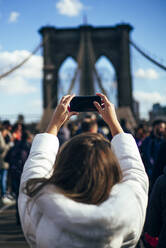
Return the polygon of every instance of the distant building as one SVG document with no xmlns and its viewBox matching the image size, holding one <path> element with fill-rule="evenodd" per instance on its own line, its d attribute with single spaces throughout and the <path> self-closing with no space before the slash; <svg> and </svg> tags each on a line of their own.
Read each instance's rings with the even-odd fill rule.
<svg viewBox="0 0 166 248">
<path fill-rule="evenodd" d="M 158 103 L 154 104 L 153 103 L 152 109 L 149 113 L 149 117 L 150 121 L 153 121 L 157 119 L 161 119 L 166 121 L 166 106 L 162 106 Z"/>
</svg>

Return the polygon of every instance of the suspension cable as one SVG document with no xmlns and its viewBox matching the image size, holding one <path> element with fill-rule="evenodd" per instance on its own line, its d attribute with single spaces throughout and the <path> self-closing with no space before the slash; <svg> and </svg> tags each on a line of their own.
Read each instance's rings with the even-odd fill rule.
<svg viewBox="0 0 166 248">
<path fill-rule="evenodd" d="M 8 71 L 0 75 L 0 80 L 5 77 L 7 76 L 19 68 L 29 60 L 33 55 L 37 53 L 37 52 L 41 47 L 43 44 L 44 43 L 40 43 L 32 52 L 30 55 L 17 65 L 12 68 Z"/>
<path fill-rule="evenodd" d="M 141 54 L 146 58 L 159 67 L 164 70 L 166 70 L 166 66 L 162 65 L 162 64 L 155 60 L 140 49 L 133 41 L 129 40 L 129 43 Z"/>
</svg>

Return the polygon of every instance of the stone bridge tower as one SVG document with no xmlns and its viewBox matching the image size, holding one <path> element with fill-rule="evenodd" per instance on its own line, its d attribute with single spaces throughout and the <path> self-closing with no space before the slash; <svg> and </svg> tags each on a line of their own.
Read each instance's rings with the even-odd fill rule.
<svg viewBox="0 0 166 248">
<path fill-rule="evenodd" d="M 43 54 L 44 60 L 43 71 L 44 75 L 43 80 L 43 105 L 44 111 L 40 126 L 41 131 L 46 126 L 51 114 L 57 105 L 58 93 L 58 88 L 60 87 L 58 77 L 58 73 L 62 63 L 67 57 L 71 56 L 77 63 L 81 72 L 80 81 L 80 95 L 93 95 L 94 93 L 93 69 L 94 70 L 96 61 L 102 56 L 106 56 L 109 61 L 113 64 L 116 74 L 118 90 L 118 107 L 129 107 L 133 112 L 132 83 L 130 65 L 130 60 L 129 37 L 132 27 L 127 24 L 118 25 L 109 27 L 95 27 L 87 25 L 76 28 L 66 28 L 42 27 L 39 32 L 42 36 L 43 42 Z"/>
</svg>

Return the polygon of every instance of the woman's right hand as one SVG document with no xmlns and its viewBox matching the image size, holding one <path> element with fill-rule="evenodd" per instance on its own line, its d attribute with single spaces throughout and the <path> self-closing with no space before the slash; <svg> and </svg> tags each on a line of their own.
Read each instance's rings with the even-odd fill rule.
<svg viewBox="0 0 166 248">
<path fill-rule="evenodd" d="M 102 117 L 103 119 L 108 125 L 110 129 L 112 136 L 113 136 L 123 131 L 122 127 L 121 127 L 116 114 L 114 104 L 112 104 L 104 94 L 98 93 L 96 95 L 100 96 L 102 100 L 102 107 L 98 102 L 94 102 L 94 104 L 97 109 L 99 113 Z"/>
</svg>

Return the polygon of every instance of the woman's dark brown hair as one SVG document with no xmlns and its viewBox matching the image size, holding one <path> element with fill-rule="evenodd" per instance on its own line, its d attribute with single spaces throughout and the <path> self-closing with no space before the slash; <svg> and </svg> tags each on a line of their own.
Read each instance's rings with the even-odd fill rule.
<svg viewBox="0 0 166 248">
<path fill-rule="evenodd" d="M 63 194 L 68 197 L 76 201 L 89 204 L 99 204 L 106 200 L 109 196 L 111 190 L 113 186 L 121 180 L 122 176 L 121 170 L 118 162 L 110 147 L 110 142 L 106 139 L 100 134 L 87 133 L 83 133 L 74 137 L 69 141 L 64 144 L 60 149 L 57 156 L 54 169 L 52 176 L 48 179 L 43 178 L 37 179 L 31 179 L 27 182 L 26 187 L 26 193 L 31 197 L 38 193 L 43 186 L 50 184 L 55 184 Z"/>
</svg>

